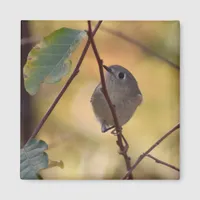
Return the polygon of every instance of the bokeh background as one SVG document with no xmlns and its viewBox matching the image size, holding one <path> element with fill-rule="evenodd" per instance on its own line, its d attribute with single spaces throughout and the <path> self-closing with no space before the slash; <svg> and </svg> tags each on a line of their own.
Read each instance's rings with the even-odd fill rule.
<svg viewBox="0 0 200 200">
<path fill-rule="evenodd" d="M 101 57 L 106 65 L 117 64 L 121 65 L 131 71 L 136 78 L 143 95 L 144 102 L 137 110 L 132 118 L 123 128 L 123 133 L 130 145 L 128 153 L 134 163 L 140 154 L 147 150 L 153 143 L 179 122 L 179 70 L 158 58 L 146 52 L 136 45 L 112 34 L 107 32 L 103 27 L 123 34 L 138 41 L 144 45 L 175 64 L 179 65 L 180 50 L 180 25 L 178 21 L 104 21 L 101 27 L 95 36 L 95 41 Z M 118 154 L 118 147 L 116 144 L 116 137 L 108 133 L 103 134 L 100 130 L 100 126 L 96 120 L 90 104 L 90 98 L 94 90 L 100 79 L 97 63 L 91 47 L 90 47 L 82 64 L 80 72 L 63 96 L 42 128 L 36 137 L 45 141 L 49 146 L 47 152 L 51 160 L 62 160 L 64 164 L 64 170 L 58 167 L 54 167 L 42 170 L 40 173 L 43 179 L 120 179 L 126 172 L 125 163 L 123 157 Z M 26 94 L 22 97 L 23 104 L 22 109 L 25 114 L 22 121 L 22 128 L 21 137 L 23 141 L 24 135 L 30 135 L 56 97 L 68 78 L 70 74 L 55 84 L 43 84 L 37 94 L 32 97 Z M 29 34 L 22 37 L 41 38 L 62 27 L 87 30 L 87 21 L 28 21 L 26 24 Z M 156 163 L 151 158 L 145 158 L 134 171 L 134 175 L 136 179 L 179 179 L 179 172 Z M 180 162 L 180 146 L 179 129 L 153 150 L 152 155 L 179 168 Z M 77 49 L 73 54 L 71 58 L 74 67 L 78 61 L 87 39 L 86 37 Z M 25 57 L 30 49 L 25 49 L 22 53 Z"/>
</svg>

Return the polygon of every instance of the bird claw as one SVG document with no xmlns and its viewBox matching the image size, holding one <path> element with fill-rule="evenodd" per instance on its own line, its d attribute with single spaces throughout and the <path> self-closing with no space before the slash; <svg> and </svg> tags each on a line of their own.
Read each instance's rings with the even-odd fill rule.
<svg viewBox="0 0 200 200">
<path fill-rule="evenodd" d="M 116 136 L 119 134 L 116 130 L 117 129 L 115 129 L 111 131 L 111 135 L 112 133 L 115 137 Z"/>
<path fill-rule="evenodd" d="M 111 131 L 111 134 L 115 135 L 113 136 L 118 136 L 122 130 L 122 127 L 120 127 L 120 132 L 115 129 Z"/>
</svg>

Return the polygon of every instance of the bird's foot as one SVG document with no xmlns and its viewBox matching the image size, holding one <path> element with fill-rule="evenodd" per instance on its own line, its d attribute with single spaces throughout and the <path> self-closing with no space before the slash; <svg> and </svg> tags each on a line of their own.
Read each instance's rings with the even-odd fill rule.
<svg viewBox="0 0 200 200">
<path fill-rule="evenodd" d="M 118 131 L 117 133 L 116 129 L 115 129 L 111 131 L 111 134 L 115 136 L 119 135 L 118 134 Z"/>
<path fill-rule="evenodd" d="M 119 128 L 121 129 L 117 131 L 115 127 L 115 129 L 111 131 L 111 134 L 115 135 L 113 136 L 118 136 L 122 131 L 122 127 Z M 114 126 L 113 125 L 113 127 L 114 127 Z"/>
<path fill-rule="evenodd" d="M 110 130 L 111 129 L 112 129 L 116 126 L 107 127 L 107 126 L 104 122 L 101 127 L 101 131 L 104 133 Z"/>
</svg>

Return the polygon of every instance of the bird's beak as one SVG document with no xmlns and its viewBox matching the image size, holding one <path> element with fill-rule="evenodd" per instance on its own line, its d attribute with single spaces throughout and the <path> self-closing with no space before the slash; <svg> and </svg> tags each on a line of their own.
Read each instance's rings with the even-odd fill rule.
<svg viewBox="0 0 200 200">
<path fill-rule="evenodd" d="M 109 72 L 111 72 L 111 69 L 105 65 L 103 65 L 104 69 Z"/>
<path fill-rule="evenodd" d="M 111 68 L 108 67 L 104 65 L 103 64 L 104 69 L 108 72 L 112 74 L 114 73 L 112 71 Z"/>
</svg>

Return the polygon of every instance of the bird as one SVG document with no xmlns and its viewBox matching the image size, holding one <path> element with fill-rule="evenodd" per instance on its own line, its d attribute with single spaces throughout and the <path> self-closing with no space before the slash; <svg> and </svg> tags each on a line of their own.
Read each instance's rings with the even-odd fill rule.
<svg viewBox="0 0 200 200">
<path fill-rule="evenodd" d="M 108 67 L 104 65 L 103 66 L 106 71 L 105 76 L 105 82 L 108 94 L 113 105 L 115 109 L 117 118 L 118 118 L 119 126 L 121 127 L 127 123 L 131 119 L 137 108 L 143 101 L 143 96 L 139 87 L 137 81 L 130 71 L 120 65 L 112 65 Z M 104 95 L 102 91 L 102 85 L 103 84 L 99 83 L 94 90 L 90 100 L 92 107 L 94 113 L 98 122 L 100 123 L 101 127 L 101 132 L 104 133 L 111 129 L 115 127 L 114 120 L 111 111 Z"/>
</svg>

